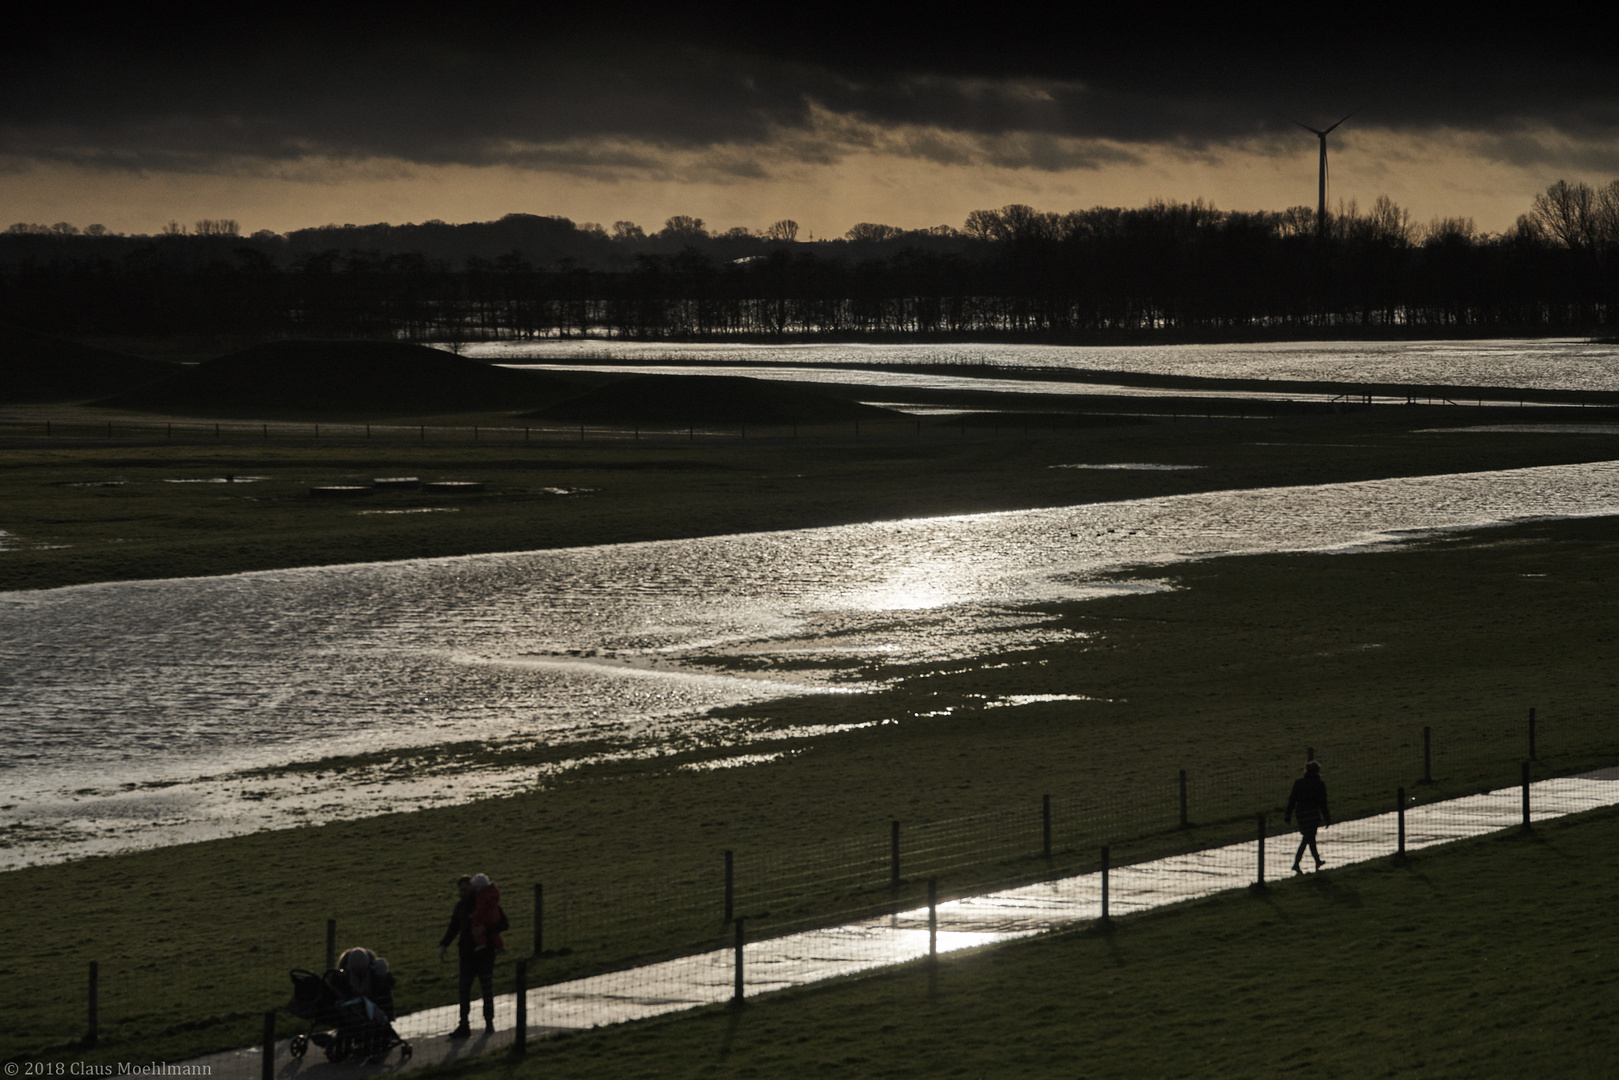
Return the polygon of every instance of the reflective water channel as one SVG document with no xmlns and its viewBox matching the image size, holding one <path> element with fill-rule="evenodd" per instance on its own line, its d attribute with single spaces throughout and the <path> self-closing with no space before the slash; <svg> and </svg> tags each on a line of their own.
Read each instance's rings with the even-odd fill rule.
<svg viewBox="0 0 1619 1080">
<path fill-rule="evenodd" d="M 646 371 L 671 364 L 745 365 L 749 375 L 832 381 L 885 383 L 896 374 L 868 369 L 913 366 L 962 368 L 960 376 L 938 373 L 900 375 L 918 385 L 937 388 L 1014 389 L 1043 392 L 1106 392 L 1106 386 L 1053 382 L 1031 387 L 1028 376 L 1041 371 L 1139 374 L 1186 377 L 1408 384 L 1414 386 L 1514 387 L 1582 391 L 1619 391 L 1619 343 L 1574 339 L 1511 339 L 1475 341 L 1303 342 L 1106 347 L 997 344 L 877 344 L 729 345 L 607 340 L 595 339 L 475 343 L 465 353 L 499 363 L 563 365 L 612 362 Z M 995 380 L 968 377 L 988 367 L 1019 376 L 1010 386 L 994 386 Z"/>
<path fill-rule="evenodd" d="M 535 782 L 534 771 L 457 778 L 377 769 L 264 778 L 243 770 L 344 754 L 470 740 L 568 742 L 637 739 L 666 744 L 698 733 L 735 744 L 738 762 L 747 760 L 746 737 L 704 714 L 715 706 L 834 687 L 705 674 L 682 669 L 680 659 L 707 648 L 773 640 L 827 627 L 870 631 L 850 638 L 904 657 L 971 656 L 1048 635 L 1038 619 L 1008 608 L 1019 601 L 1092 596 L 1102 571 L 1236 552 L 1348 549 L 1414 531 L 1482 525 L 1530 516 L 1619 514 L 1619 462 L 1196 495 L 1027 511 L 603 547 L 331 567 L 0 594 L 0 777 L 4 867 L 460 800 Z"/>
</svg>

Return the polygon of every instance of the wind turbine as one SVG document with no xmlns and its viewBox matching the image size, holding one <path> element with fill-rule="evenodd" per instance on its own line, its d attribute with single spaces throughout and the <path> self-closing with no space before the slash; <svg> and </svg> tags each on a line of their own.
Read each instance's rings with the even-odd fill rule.
<svg viewBox="0 0 1619 1080">
<path fill-rule="evenodd" d="M 1318 136 L 1320 148 L 1319 183 L 1317 229 L 1318 240 L 1324 239 L 1326 226 L 1326 199 L 1328 164 L 1327 145 L 1327 135 L 1358 112 L 1357 109 L 1325 129 L 1317 129 L 1289 117 L 1283 117 Z"/>
</svg>

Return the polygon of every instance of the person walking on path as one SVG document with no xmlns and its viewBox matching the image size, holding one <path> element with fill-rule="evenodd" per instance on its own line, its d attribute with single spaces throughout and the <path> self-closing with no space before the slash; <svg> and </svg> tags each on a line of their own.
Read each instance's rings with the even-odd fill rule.
<svg viewBox="0 0 1619 1080">
<path fill-rule="evenodd" d="M 448 927 L 440 942 L 440 959 L 445 961 L 450 943 L 456 942 L 458 953 L 459 1024 L 449 1037 L 456 1039 L 468 1038 L 470 1034 L 471 989 L 474 979 L 480 983 L 486 1034 L 494 1033 L 493 969 L 498 947 L 490 947 L 487 942 L 480 948 L 475 934 L 474 915 L 478 899 L 474 876 L 464 875 L 457 880 L 459 898 L 451 913 Z M 486 885 L 489 881 L 485 875 L 480 875 Z"/>
<path fill-rule="evenodd" d="M 1318 829 L 1330 823 L 1326 786 L 1320 775 L 1320 765 L 1311 760 L 1305 767 L 1304 775 L 1293 783 L 1284 815 L 1284 822 L 1290 821 L 1296 810 L 1301 839 L 1292 867 L 1294 873 L 1301 873 L 1301 860 L 1307 848 L 1314 859 L 1318 871 L 1324 862 L 1317 848 L 1316 838 Z"/>
</svg>

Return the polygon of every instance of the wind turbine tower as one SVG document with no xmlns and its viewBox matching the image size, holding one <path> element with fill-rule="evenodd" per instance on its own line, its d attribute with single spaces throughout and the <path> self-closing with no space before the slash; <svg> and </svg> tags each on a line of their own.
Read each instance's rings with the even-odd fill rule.
<svg viewBox="0 0 1619 1080">
<path fill-rule="evenodd" d="M 1327 135 L 1360 110 L 1357 109 L 1324 130 L 1311 127 L 1296 120 L 1291 121 L 1318 136 L 1320 149 L 1317 233 L 1318 241 L 1324 240 L 1326 231 L 1328 154 L 1327 153 Z"/>
</svg>

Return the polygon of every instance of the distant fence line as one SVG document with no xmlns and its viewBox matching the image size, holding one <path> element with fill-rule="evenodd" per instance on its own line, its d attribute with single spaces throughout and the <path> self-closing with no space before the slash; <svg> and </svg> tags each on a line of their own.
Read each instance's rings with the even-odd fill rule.
<svg viewBox="0 0 1619 1080">
<path fill-rule="evenodd" d="M 768 938 L 963 896 L 1227 845 L 1275 833 L 1282 796 L 1306 759 L 1326 760 L 1336 825 L 1400 810 L 1453 797 L 1523 784 L 1526 823 L 1531 774 L 1554 776 L 1611 764 L 1616 758 L 1615 738 L 1604 719 L 1547 727 L 1530 708 L 1527 719 L 1483 722 L 1459 742 L 1436 740 L 1430 726 L 1391 746 L 1303 747 L 1270 760 L 1207 765 L 1113 786 L 1084 796 L 1031 796 L 1023 805 L 990 813 L 912 823 L 895 819 L 869 833 L 772 851 L 716 850 L 706 868 L 663 881 L 575 887 L 568 882 L 505 883 L 503 902 L 516 927 L 507 937 L 511 954 L 528 957 L 522 976 L 530 988 L 618 970 L 632 994 L 637 964 L 726 949 L 745 919 L 750 939 Z M 4 1032 L 5 1056 L 61 1054 L 97 1045 L 127 1054 L 165 1053 L 164 1038 L 189 1028 L 205 1027 L 219 1050 L 256 1043 L 263 1008 L 286 998 L 288 970 L 332 964 L 339 937 L 333 920 L 294 941 L 239 943 L 232 962 L 250 966 L 270 1000 L 219 1001 L 209 995 L 214 973 L 188 958 L 172 970 L 106 955 L 69 960 L 67 970 L 89 970 L 88 985 L 67 976 L 29 989 L 29 1009 Z M 372 926 L 362 933 L 404 973 L 427 961 L 423 942 L 391 944 Z M 454 1001 L 413 999 L 407 980 L 400 993 L 401 1012 L 418 1012 Z M 266 1038 L 286 1038 L 300 1026 L 284 1014 L 262 1030 Z M 445 1033 L 401 1030 L 405 1038 Z"/>
<path fill-rule="evenodd" d="M 1133 397 L 1129 408 L 1011 412 L 970 411 L 825 422 L 723 423 L 708 421 L 604 424 L 570 423 L 463 425 L 341 422 L 246 421 L 38 420 L 0 420 L 0 437 L 186 443 L 235 441 L 328 440 L 435 443 L 460 442 L 526 443 L 723 440 L 948 435 L 1057 432 L 1120 424 L 1206 419 L 1272 419 L 1283 415 L 1324 414 L 1391 404 L 1416 404 L 1549 410 L 1566 417 L 1569 405 L 1483 399 L 1462 400 L 1424 395 L 1399 398 L 1367 392 L 1281 399 Z"/>
<path fill-rule="evenodd" d="M 1044 413 L 1028 417 L 1008 413 L 998 419 L 986 419 L 984 414 L 970 414 L 961 419 L 943 419 L 938 416 L 864 419 L 837 422 L 719 423 L 704 420 L 684 423 L 613 424 L 553 423 L 529 425 L 430 425 L 288 422 L 158 422 L 115 420 L 93 423 L 74 421 L 0 421 L 0 432 L 18 438 L 161 442 L 329 440 L 411 443 L 487 442 L 512 444 L 596 441 L 617 442 L 648 440 L 675 441 L 850 437 L 1058 430 L 1126 422 L 1141 414 L 1108 413 L 1061 416 Z"/>
</svg>

